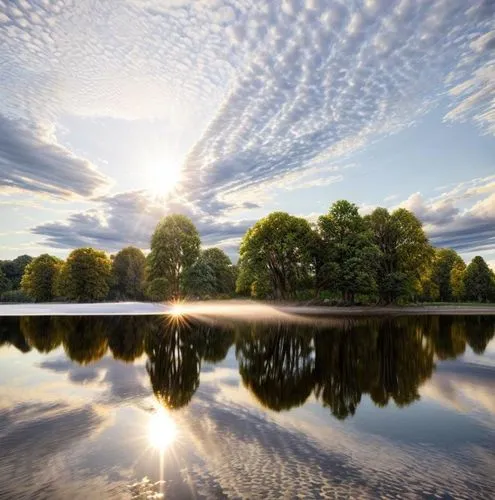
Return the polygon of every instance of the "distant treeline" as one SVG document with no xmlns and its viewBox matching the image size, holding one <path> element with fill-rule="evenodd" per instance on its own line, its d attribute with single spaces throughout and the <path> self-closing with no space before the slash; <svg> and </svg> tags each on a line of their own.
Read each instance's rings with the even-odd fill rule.
<svg viewBox="0 0 495 500">
<path fill-rule="evenodd" d="M 3 301 L 42 301 L 63 300 L 85 302 L 109 300 L 146 300 L 159 301 L 177 298 L 228 298 L 236 294 L 261 299 L 294 300 L 317 300 L 337 304 L 380 304 L 423 302 L 495 302 L 495 276 L 482 257 L 476 256 L 467 267 L 462 258 L 452 249 L 435 248 L 430 244 L 420 221 L 404 207 L 391 212 L 384 208 L 377 208 L 369 216 L 361 216 L 356 205 L 345 200 L 334 202 L 327 214 L 320 216 L 316 224 L 311 224 L 305 219 L 282 212 L 275 212 L 259 220 L 246 233 L 241 241 L 239 262 L 236 266 L 219 247 L 202 250 L 199 233 L 190 219 L 182 215 L 169 215 L 159 222 L 151 238 L 150 252 L 146 257 L 139 248 L 128 247 L 113 255 L 90 248 L 75 249 L 65 261 L 46 254 L 33 259 L 27 255 L 0 263 L 0 290 Z"/>
<path fill-rule="evenodd" d="M 190 402 L 199 386 L 201 364 L 222 362 L 233 345 L 242 382 L 263 406 L 275 411 L 286 410 L 304 404 L 311 394 L 337 418 L 343 419 L 354 414 L 364 394 L 382 408 L 392 402 L 399 406 L 406 406 L 419 399 L 419 387 L 433 375 L 437 360 L 454 359 L 463 354 L 468 346 L 477 354 L 483 353 L 494 334 L 495 318 L 491 316 L 452 317 L 448 316 L 342 320 L 332 326 L 320 323 L 301 322 L 293 324 L 277 321 L 269 323 L 251 322 L 205 323 L 186 317 L 72 317 L 0 317 L 0 345 L 14 346 L 24 353 L 34 349 L 43 354 L 61 347 L 72 361 L 83 365 L 96 362 L 104 357 L 109 350 L 115 359 L 130 363 L 144 355 L 151 387 L 158 401 L 168 409 L 180 409 Z"/>
</svg>

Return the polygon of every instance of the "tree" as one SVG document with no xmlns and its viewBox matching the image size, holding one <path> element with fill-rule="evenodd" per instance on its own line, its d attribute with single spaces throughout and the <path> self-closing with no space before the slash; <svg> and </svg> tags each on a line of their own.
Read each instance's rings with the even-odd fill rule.
<svg viewBox="0 0 495 500">
<path fill-rule="evenodd" d="M 464 283 L 464 274 L 467 267 L 462 259 L 455 263 L 451 270 L 450 275 L 450 284 L 452 295 L 453 300 L 459 301 L 463 299 L 465 294 Z"/>
<path fill-rule="evenodd" d="M 436 249 L 432 265 L 432 273 L 431 278 L 433 282 L 438 288 L 439 301 L 451 301 L 453 298 L 452 286 L 450 277 L 453 268 L 463 262 L 462 258 L 453 249 L 445 249 Z"/>
<path fill-rule="evenodd" d="M 495 279 L 494 274 L 481 256 L 476 256 L 466 268 L 463 281 L 464 283 L 465 294 L 467 299 L 480 302 L 487 302 L 495 300 Z"/>
<path fill-rule="evenodd" d="M 336 290 L 340 292 L 344 301 L 353 303 L 356 293 L 372 294 L 376 288 L 376 263 L 378 256 L 378 249 L 373 241 L 371 232 L 360 215 L 357 206 L 345 200 L 339 200 L 332 205 L 328 214 L 320 217 L 318 221 L 318 229 L 322 240 L 321 249 L 320 265 L 317 274 L 317 280 L 320 286 L 332 290 Z"/>
<path fill-rule="evenodd" d="M 312 250 L 315 236 L 308 222 L 304 219 L 293 216 L 283 212 L 274 212 L 256 223 L 244 236 L 240 248 L 241 266 L 239 279 L 249 276 L 252 281 L 251 285 L 266 275 L 273 291 L 275 298 L 284 299 L 291 297 L 298 288 L 310 285 L 312 276 L 314 271 Z M 244 288 L 247 283 L 243 283 Z"/>
<path fill-rule="evenodd" d="M 112 293 L 115 298 L 122 299 L 138 300 L 143 298 L 143 291 L 145 276 L 145 268 L 146 260 L 142 251 L 135 247 L 130 246 L 118 252 L 112 260 Z"/>
<path fill-rule="evenodd" d="M 9 280 L 8 280 L 3 271 L 1 267 L 0 268 L 0 295 L 8 290 L 9 290 L 10 284 Z"/>
<path fill-rule="evenodd" d="M 37 350 L 41 353 L 48 353 L 56 348 L 62 343 L 63 337 L 61 330 L 56 328 L 54 324 L 54 318 L 49 316 L 25 316 L 20 318 L 20 327 L 21 331 L 29 345 Z"/>
<path fill-rule="evenodd" d="M 212 270 L 214 277 L 214 287 L 215 293 L 222 294 L 232 294 L 235 290 L 235 271 L 233 268 L 232 262 L 225 252 L 219 248 L 208 248 L 201 253 L 200 259 L 204 261 Z"/>
<path fill-rule="evenodd" d="M 146 295 L 151 301 L 156 302 L 161 302 L 166 300 L 171 296 L 170 285 L 168 280 L 164 278 L 156 278 L 149 282 L 146 291 Z"/>
<path fill-rule="evenodd" d="M 109 318 L 109 322 L 108 345 L 115 359 L 130 363 L 143 354 L 144 350 L 144 339 L 149 329 L 149 323 L 153 320 L 146 316 L 115 316 Z"/>
<path fill-rule="evenodd" d="M 431 260 L 433 251 L 423 230 L 421 222 L 416 218 L 412 212 L 402 208 L 396 210 L 390 214 L 386 208 L 376 208 L 371 215 L 365 217 L 366 222 L 372 231 L 374 240 L 379 249 L 378 270 L 378 290 L 381 301 L 387 303 L 393 302 L 402 297 L 412 297 L 414 287 Z"/>
<path fill-rule="evenodd" d="M 52 300 L 54 296 L 54 283 L 57 275 L 60 271 L 63 261 L 53 256 L 47 254 L 43 254 L 32 260 L 26 267 L 21 282 L 21 288 L 26 294 L 37 302 L 48 302 Z"/>
<path fill-rule="evenodd" d="M 201 256 L 194 264 L 183 273 L 182 285 L 182 289 L 184 293 L 190 296 L 196 296 L 202 298 L 213 295 L 216 291 L 216 281 L 214 273 L 212 269 L 204 259 Z"/>
<path fill-rule="evenodd" d="M 56 288 L 60 288 L 59 292 L 68 299 L 80 302 L 90 302 L 102 300 L 107 296 L 109 289 L 109 285 L 111 270 L 111 262 L 104 252 L 89 248 L 82 248 L 73 250 L 62 267 L 61 274 Z"/>
<path fill-rule="evenodd" d="M 32 261 L 32 257 L 28 255 L 22 255 L 12 260 L 1 261 L 1 267 L 5 276 L 9 283 L 8 290 L 16 290 L 20 288 L 21 280 L 24 273 L 25 267 Z"/>
<path fill-rule="evenodd" d="M 179 296 L 181 292 L 181 277 L 184 272 L 193 265 L 200 255 L 200 238 L 197 229 L 188 217 L 181 215 L 171 215 L 162 219 L 158 224 L 152 236 L 151 243 L 151 251 L 148 257 L 147 268 L 148 280 L 163 278 L 169 282 L 171 296 Z"/>
</svg>

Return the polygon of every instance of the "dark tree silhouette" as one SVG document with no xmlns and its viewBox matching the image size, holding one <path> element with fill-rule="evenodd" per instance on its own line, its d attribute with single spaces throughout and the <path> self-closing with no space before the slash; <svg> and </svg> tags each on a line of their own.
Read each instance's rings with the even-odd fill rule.
<svg viewBox="0 0 495 500">
<path fill-rule="evenodd" d="M 158 317 L 146 337 L 145 344 L 145 350 L 148 357 L 146 368 L 149 375 L 153 391 L 158 401 L 168 409 L 178 409 L 185 406 L 189 403 L 199 386 L 199 379 L 201 359 L 198 347 L 198 339 L 197 330 L 182 318 L 168 318 Z"/>
<path fill-rule="evenodd" d="M 20 317 L 0 317 L 0 347 L 4 345 L 11 345 L 15 347 L 21 352 L 26 353 L 31 350 L 31 346 L 26 341 L 20 330 Z"/>
<path fill-rule="evenodd" d="M 144 353 L 144 342 L 145 336 L 150 328 L 150 318 L 143 316 L 123 316 L 113 318 L 109 327 L 108 344 L 114 358 L 126 362 L 132 362 Z"/>
<path fill-rule="evenodd" d="M 291 324 L 283 323 L 282 324 L 261 326 L 252 325 L 251 331 L 241 335 L 236 346 L 236 354 L 239 364 L 239 370 L 244 384 L 257 398 L 265 406 L 276 411 L 286 410 L 303 404 L 309 396 L 313 387 L 314 356 L 311 341 L 312 337 L 311 333 Z"/>
<path fill-rule="evenodd" d="M 60 330 L 56 328 L 56 326 L 52 317 L 40 316 L 42 317 L 22 317 L 20 323 L 21 331 L 29 345 L 41 353 L 47 353 L 59 347 L 62 342 L 62 336 Z"/>
</svg>

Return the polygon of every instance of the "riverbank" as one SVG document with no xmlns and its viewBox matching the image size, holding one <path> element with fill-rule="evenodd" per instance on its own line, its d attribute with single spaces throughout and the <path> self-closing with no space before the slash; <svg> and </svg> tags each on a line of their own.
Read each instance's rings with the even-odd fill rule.
<svg viewBox="0 0 495 500">
<path fill-rule="evenodd" d="M 33 304 L 29 303 L 15 304 L 0 304 L 0 316 L 59 316 L 139 315 L 184 314 L 214 316 L 269 316 L 284 314 L 311 316 L 383 316 L 416 315 L 495 315 L 495 304 L 452 304 L 430 305 L 388 306 L 358 306 L 342 307 L 319 305 L 309 305 L 301 303 L 288 302 L 284 303 L 276 302 L 258 302 L 247 300 L 224 300 L 220 301 L 194 302 L 177 304 L 137 302 L 91 303 L 53 303 Z"/>
</svg>

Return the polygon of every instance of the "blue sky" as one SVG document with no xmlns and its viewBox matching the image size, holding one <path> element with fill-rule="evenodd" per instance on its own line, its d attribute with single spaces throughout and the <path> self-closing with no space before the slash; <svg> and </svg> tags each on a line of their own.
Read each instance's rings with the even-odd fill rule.
<svg viewBox="0 0 495 500">
<path fill-rule="evenodd" d="M 495 265 L 495 7 L 491 0 L 279 0 L 112 0 L 97 2 L 86 0 L 0 0 L 0 258 L 48 252 L 64 257 L 73 247 L 92 246 L 113 252 L 132 243 L 146 250 L 153 227 L 162 215 L 177 212 L 189 214 L 199 228 L 205 245 L 219 245 L 235 256 L 240 237 L 255 220 L 273 210 L 284 210 L 313 220 L 340 197 L 356 202 L 365 214 L 377 206 L 410 208 L 421 218 L 434 245 L 455 247 L 467 260 L 478 253 Z"/>
</svg>

